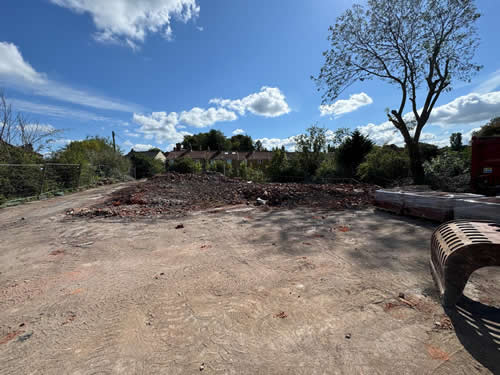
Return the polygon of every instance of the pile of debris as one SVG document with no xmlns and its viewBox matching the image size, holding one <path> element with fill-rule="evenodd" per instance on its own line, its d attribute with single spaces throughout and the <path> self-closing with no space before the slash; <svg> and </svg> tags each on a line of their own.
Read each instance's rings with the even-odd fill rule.
<svg viewBox="0 0 500 375">
<path fill-rule="evenodd" d="M 204 174 L 200 175 L 169 173 L 123 189 L 115 192 L 109 200 L 102 204 L 89 208 L 68 211 L 68 214 L 87 217 L 110 216 L 126 217 L 147 216 L 151 217 L 160 216 L 182 215 L 187 212 L 240 204 L 252 204 L 291 208 L 299 206 L 305 206 L 332 209 L 359 208 L 371 204 L 376 187 L 372 185 L 330 184 L 264 183 L 255 183 L 229 178 L 219 174 Z"/>
</svg>

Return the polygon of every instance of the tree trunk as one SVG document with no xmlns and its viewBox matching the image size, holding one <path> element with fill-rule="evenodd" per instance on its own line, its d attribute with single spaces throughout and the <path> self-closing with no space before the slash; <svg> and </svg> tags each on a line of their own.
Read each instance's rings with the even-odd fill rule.
<svg viewBox="0 0 500 375">
<path fill-rule="evenodd" d="M 425 176 L 421 158 L 418 142 L 412 142 L 407 144 L 410 161 L 410 168 L 414 184 L 421 185 L 419 184 L 424 184 L 425 180 Z"/>
</svg>

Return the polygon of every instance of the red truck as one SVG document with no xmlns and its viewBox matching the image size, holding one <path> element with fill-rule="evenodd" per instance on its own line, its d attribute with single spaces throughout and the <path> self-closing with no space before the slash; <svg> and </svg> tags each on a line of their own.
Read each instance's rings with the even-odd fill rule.
<svg viewBox="0 0 500 375">
<path fill-rule="evenodd" d="M 474 191 L 488 195 L 494 195 L 500 191 L 500 137 L 496 136 L 492 137 L 472 137 L 472 144 L 471 177 L 471 184 Z"/>
</svg>

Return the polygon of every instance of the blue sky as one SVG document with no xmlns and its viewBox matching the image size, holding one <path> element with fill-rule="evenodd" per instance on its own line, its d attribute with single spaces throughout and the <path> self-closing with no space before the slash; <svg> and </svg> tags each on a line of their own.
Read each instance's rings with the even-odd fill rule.
<svg viewBox="0 0 500 375">
<path fill-rule="evenodd" d="M 256 0 L 250 1 L 210 0 L 2 0 L 0 16 L 0 85 L 15 109 L 24 113 L 33 120 L 65 131 L 55 147 L 93 135 L 109 136 L 114 129 L 123 149 L 145 149 L 155 145 L 167 151 L 186 134 L 220 128 L 227 136 L 243 132 L 263 141 L 264 145 L 293 147 L 293 137 L 315 123 L 333 130 L 340 127 L 359 128 L 379 143 L 402 143 L 401 138 L 386 121 L 385 108 L 398 106 L 398 89 L 380 81 L 363 82 L 352 86 L 331 106 L 320 108 L 321 98 L 309 76 L 317 74 L 323 62 L 322 52 L 327 48 L 328 26 L 354 2 L 346 0 Z M 482 41 L 475 60 L 485 67 L 470 84 L 458 84 L 453 91 L 442 96 L 428 126 L 424 130 L 423 140 L 441 145 L 447 144 L 450 133 L 460 131 L 467 136 L 474 129 L 500 114 L 500 50 L 498 46 L 498 18 L 500 2 L 488 0 L 477 0 L 482 16 L 478 24 Z"/>
</svg>

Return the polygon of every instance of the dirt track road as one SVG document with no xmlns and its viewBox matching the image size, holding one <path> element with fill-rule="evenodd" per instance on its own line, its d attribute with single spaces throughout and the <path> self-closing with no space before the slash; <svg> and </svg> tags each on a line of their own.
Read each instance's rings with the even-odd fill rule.
<svg viewBox="0 0 500 375">
<path fill-rule="evenodd" d="M 0 211 L 0 374 L 188 374 L 192 373 L 225 374 L 479 374 L 500 372 L 500 318 L 498 306 L 500 301 L 500 273 L 495 270 L 481 270 L 467 288 L 468 296 L 491 307 L 466 299 L 460 311 L 450 313 L 451 323 L 436 300 L 434 287 L 428 269 L 428 242 L 434 225 L 367 210 L 354 211 L 268 210 L 241 206 L 190 215 L 186 218 L 128 222 L 110 219 L 84 219 L 67 217 L 64 211 L 98 202 L 119 186 L 108 186 L 77 194 Z M 180 222 L 184 229 L 175 229 Z"/>
</svg>

